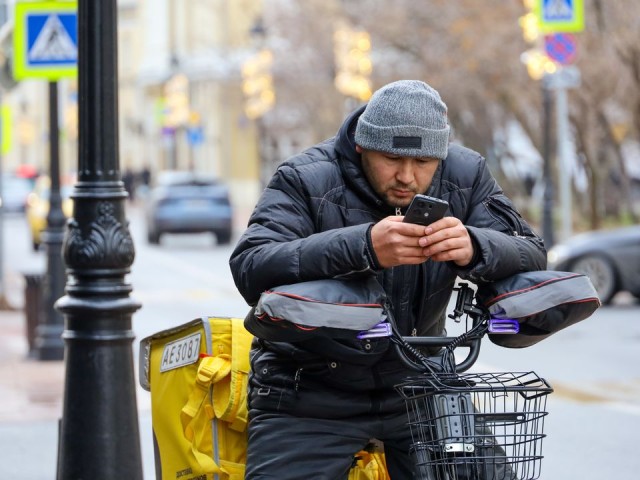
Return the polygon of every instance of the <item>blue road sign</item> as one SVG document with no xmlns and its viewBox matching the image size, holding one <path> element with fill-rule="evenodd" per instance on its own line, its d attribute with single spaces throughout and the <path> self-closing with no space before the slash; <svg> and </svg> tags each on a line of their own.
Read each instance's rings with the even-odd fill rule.
<svg viewBox="0 0 640 480">
<path fill-rule="evenodd" d="M 566 33 L 556 33 L 554 34 L 549 34 L 544 36 L 545 44 L 545 51 L 550 58 L 562 65 L 567 65 L 572 63 L 575 59 L 577 51 L 577 47 L 574 35 Z"/>
<path fill-rule="evenodd" d="M 204 141 L 204 131 L 202 127 L 198 126 L 199 127 L 192 127 L 187 129 L 187 135 L 188 141 L 190 145 L 195 146 L 201 145 Z"/>
<path fill-rule="evenodd" d="M 31 14 L 26 17 L 27 39 L 27 65 L 32 66 L 51 66 L 74 65 L 77 61 L 77 15 L 73 13 L 51 13 L 49 14 Z"/>
<path fill-rule="evenodd" d="M 15 8 L 14 45 L 14 75 L 16 79 L 37 78 L 44 78 L 54 81 L 64 77 L 72 77 L 77 75 L 78 44 L 77 9 L 76 1 L 59 1 L 29 2 L 17 2 Z"/>
<path fill-rule="evenodd" d="M 574 6 L 573 0 L 543 0 L 543 19 L 546 21 L 568 21 L 573 18 Z"/>
<path fill-rule="evenodd" d="M 535 0 L 533 11 L 538 18 L 540 28 L 544 32 L 581 32 L 584 28 L 584 0 Z"/>
</svg>

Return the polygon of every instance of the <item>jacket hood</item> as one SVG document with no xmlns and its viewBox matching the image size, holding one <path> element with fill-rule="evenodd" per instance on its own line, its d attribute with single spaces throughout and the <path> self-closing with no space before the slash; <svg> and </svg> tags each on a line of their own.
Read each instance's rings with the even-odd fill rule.
<svg viewBox="0 0 640 480">
<path fill-rule="evenodd" d="M 337 133 L 335 143 L 335 148 L 339 156 L 339 164 L 346 182 L 357 194 L 368 202 L 374 204 L 377 209 L 386 210 L 392 210 L 372 189 L 362 169 L 360 154 L 356 150 L 355 135 L 355 131 L 359 117 L 363 112 L 367 105 L 363 105 L 350 114 L 345 120 Z"/>
</svg>

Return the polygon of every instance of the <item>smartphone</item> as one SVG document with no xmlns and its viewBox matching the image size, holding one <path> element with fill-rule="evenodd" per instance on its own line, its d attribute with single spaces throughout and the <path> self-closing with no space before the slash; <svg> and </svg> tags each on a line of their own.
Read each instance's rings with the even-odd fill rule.
<svg viewBox="0 0 640 480">
<path fill-rule="evenodd" d="M 412 223 L 426 226 L 444 217 L 449 205 L 447 201 L 440 199 L 420 194 L 416 194 L 410 204 L 404 217 L 403 222 Z"/>
</svg>

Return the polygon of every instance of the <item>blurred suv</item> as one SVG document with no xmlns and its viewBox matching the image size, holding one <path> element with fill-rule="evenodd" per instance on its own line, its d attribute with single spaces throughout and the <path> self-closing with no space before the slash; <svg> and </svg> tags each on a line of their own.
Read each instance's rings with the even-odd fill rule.
<svg viewBox="0 0 640 480">
<path fill-rule="evenodd" d="M 158 178 L 157 186 L 151 190 L 146 212 L 147 239 L 150 244 L 159 244 L 161 236 L 166 233 L 175 234 L 184 234 L 210 232 L 214 234 L 219 245 L 225 245 L 231 243 L 232 233 L 232 208 L 230 202 L 228 187 L 216 179 L 188 172 L 162 172 Z"/>
<path fill-rule="evenodd" d="M 24 213 L 26 208 L 27 200 L 29 194 L 32 190 L 33 184 L 31 180 L 12 174 L 3 174 L 1 178 L 0 205 L 5 213 Z"/>
</svg>

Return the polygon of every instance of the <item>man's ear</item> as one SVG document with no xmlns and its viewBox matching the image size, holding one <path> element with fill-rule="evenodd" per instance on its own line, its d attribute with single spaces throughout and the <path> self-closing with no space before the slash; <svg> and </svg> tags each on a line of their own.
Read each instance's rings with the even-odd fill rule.
<svg viewBox="0 0 640 480">
<path fill-rule="evenodd" d="M 358 145 L 356 145 L 356 152 L 360 154 L 361 154 L 363 149 Z"/>
</svg>

